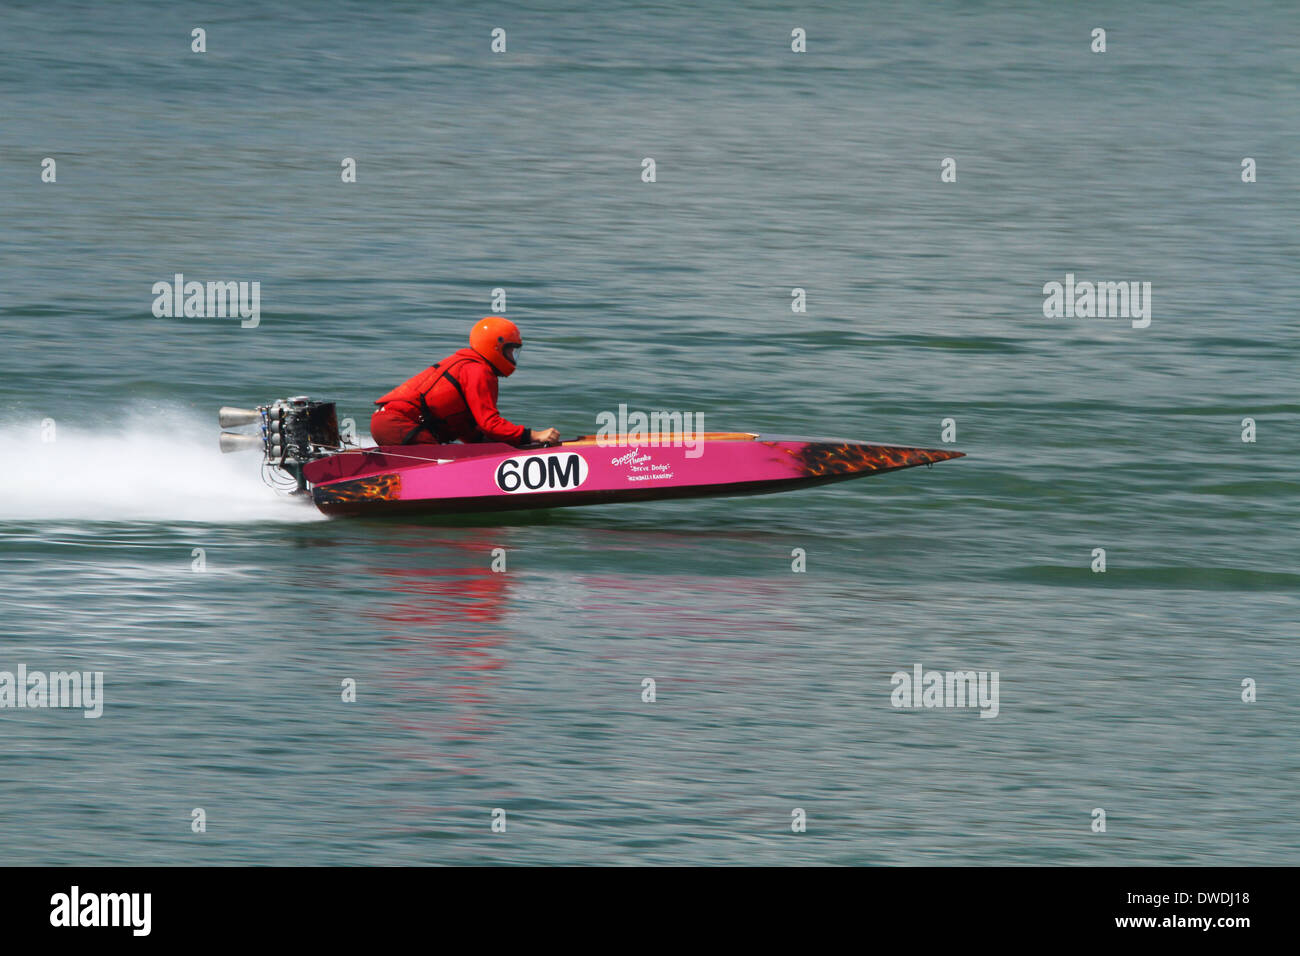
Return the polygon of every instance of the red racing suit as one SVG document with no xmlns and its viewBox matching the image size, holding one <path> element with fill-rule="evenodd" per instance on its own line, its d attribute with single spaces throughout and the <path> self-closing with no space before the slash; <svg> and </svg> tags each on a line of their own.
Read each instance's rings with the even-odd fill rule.
<svg viewBox="0 0 1300 956">
<path fill-rule="evenodd" d="M 372 437 L 379 446 L 424 443 L 447 443 L 458 439 L 467 442 L 497 441 L 517 446 L 531 440 L 530 430 L 505 420 L 497 410 L 499 375 L 489 362 L 472 349 L 464 348 L 411 378 L 375 402 L 380 407 L 372 416 L 370 428 Z"/>
</svg>

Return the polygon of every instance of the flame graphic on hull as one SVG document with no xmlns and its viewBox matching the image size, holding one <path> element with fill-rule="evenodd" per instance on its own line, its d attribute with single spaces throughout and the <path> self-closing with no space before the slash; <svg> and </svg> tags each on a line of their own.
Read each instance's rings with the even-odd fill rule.
<svg viewBox="0 0 1300 956">
<path fill-rule="evenodd" d="M 401 476 L 395 472 L 347 481 L 336 482 L 321 486 L 316 486 L 313 490 L 313 499 L 317 505 L 323 507 L 358 502 L 389 501 L 399 499 L 401 489 Z"/>
<path fill-rule="evenodd" d="M 917 466 L 963 457 L 965 453 L 954 451 L 843 442 L 845 443 L 809 443 L 799 449 L 783 449 L 795 458 L 803 472 L 810 477 L 846 476 L 888 471 Z"/>
</svg>

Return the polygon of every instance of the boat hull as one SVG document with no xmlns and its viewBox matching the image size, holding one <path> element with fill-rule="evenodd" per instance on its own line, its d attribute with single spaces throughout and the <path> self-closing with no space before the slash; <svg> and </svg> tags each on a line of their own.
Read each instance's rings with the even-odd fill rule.
<svg viewBox="0 0 1300 956">
<path fill-rule="evenodd" d="M 692 446 L 608 445 L 584 438 L 556 446 L 520 449 L 500 444 L 379 447 L 344 453 L 309 464 L 305 469 L 316 505 L 323 513 L 339 515 L 426 514 L 467 514 L 688 498 L 739 496 L 782 492 L 933 463 L 963 456 L 961 452 L 842 441 L 773 438 L 744 434 L 706 436 Z"/>
</svg>

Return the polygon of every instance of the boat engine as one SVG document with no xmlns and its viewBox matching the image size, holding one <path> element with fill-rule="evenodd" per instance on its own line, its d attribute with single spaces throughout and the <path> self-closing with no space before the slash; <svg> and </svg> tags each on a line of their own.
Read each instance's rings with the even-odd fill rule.
<svg viewBox="0 0 1300 956">
<path fill-rule="evenodd" d="M 264 455 L 264 465 L 279 469 L 293 478 L 297 493 L 307 490 L 302 468 L 306 463 L 342 450 L 335 402 L 314 401 L 305 395 L 280 400 L 251 409 L 224 407 L 219 410 L 219 423 L 223 429 L 254 425 L 260 426 L 258 433 L 242 433 L 223 431 L 220 436 L 220 448 L 223 453 L 261 449 Z"/>
</svg>

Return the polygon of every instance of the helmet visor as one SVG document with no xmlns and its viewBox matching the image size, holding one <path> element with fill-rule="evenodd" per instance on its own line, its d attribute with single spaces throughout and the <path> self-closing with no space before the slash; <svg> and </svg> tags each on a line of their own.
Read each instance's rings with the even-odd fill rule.
<svg viewBox="0 0 1300 956">
<path fill-rule="evenodd" d="M 518 365 L 518 355 L 522 348 L 522 344 L 508 343 L 503 346 L 503 354 L 507 361 L 512 365 Z"/>
</svg>

